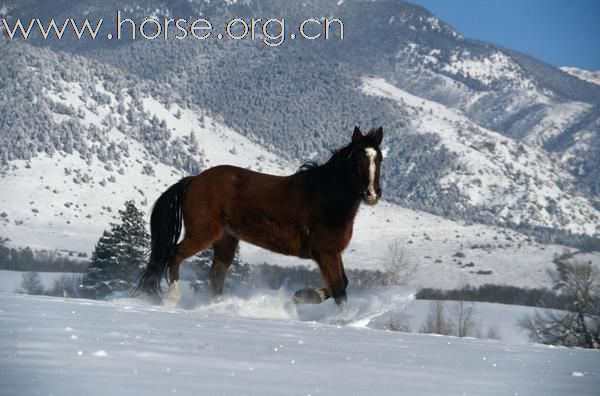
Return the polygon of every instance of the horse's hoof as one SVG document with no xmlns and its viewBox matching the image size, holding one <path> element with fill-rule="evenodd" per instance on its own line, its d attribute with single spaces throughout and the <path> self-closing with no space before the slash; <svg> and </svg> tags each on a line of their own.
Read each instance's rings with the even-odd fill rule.
<svg viewBox="0 0 600 396">
<path fill-rule="evenodd" d="M 325 291 L 325 289 L 312 287 L 307 287 L 309 288 L 302 289 L 295 292 L 292 300 L 294 304 L 319 304 L 325 301 L 328 297 Z"/>
<path fill-rule="evenodd" d="M 214 304 L 218 304 L 223 302 L 224 300 L 223 294 L 214 294 L 212 298 L 212 303 Z"/>
<path fill-rule="evenodd" d="M 338 306 L 342 306 L 346 304 L 347 302 L 347 297 L 346 293 L 344 293 L 335 297 L 334 298 L 335 302 Z"/>
<path fill-rule="evenodd" d="M 162 305 L 171 308 L 176 307 L 179 302 L 181 298 L 181 290 L 178 281 L 174 281 L 170 286 L 168 291 L 166 295 L 162 298 Z"/>
</svg>

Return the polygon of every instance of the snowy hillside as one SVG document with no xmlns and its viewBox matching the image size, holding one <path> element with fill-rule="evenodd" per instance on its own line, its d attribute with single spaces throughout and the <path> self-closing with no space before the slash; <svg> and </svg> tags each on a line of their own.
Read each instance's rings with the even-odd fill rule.
<svg viewBox="0 0 600 396">
<path fill-rule="evenodd" d="M 148 214 L 154 201 L 163 190 L 186 173 L 174 165 L 161 160 L 153 141 L 135 137 L 138 125 L 154 125 L 167 136 L 165 144 L 175 144 L 192 160 L 206 167 L 222 164 L 233 164 L 275 174 L 290 174 L 300 163 L 287 161 L 209 116 L 194 105 L 186 107 L 176 103 L 162 103 L 144 91 L 135 94 L 136 99 L 127 91 L 91 78 L 77 83 L 57 79 L 41 98 L 70 111 L 50 114 L 58 125 L 74 121 L 89 139 L 88 148 L 96 150 L 97 155 L 85 156 L 77 152 L 40 153 L 28 160 L 13 160 L 2 176 L 4 187 L 0 192 L 0 203 L 4 214 L 0 219 L 0 236 L 10 237 L 12 246 L 91 253 L 100 235 L 116 217 L 125 200 L 134 199 Z M 373 208 L 363 206 L 357 217 L 353 241 L 344 256 L 346 267 L 360 269 L 381 269 L 388 256 L 388 246 L 396 240 L 404 247 L 411 261 L 419 264 L 419 270 L 414 280 L 415 286 L 453 288 L 465 282 L 474 285 L 490 283 L 537 287 L 549 285 L 545 270 L 553 266 L 552 259 L 570 249 L 557 245 L 541 245 L 522 233 L 484 225 L 471 225 L 384 202 Z M 493 208 L 508 221 L 516 222 L 522 216 L 535 224 L 567 228 L 577 232 L 593 233 L 597 224 L 593 221 L 596 212 L 584 199 L 563 194 L 556 183 L 568 183 L 569 176 L 555 171 L 553 162 L 543 152 L 521 147 L 509 139 L 476 126 L 459 113 L 432 102 L 417 98 L 380 80 L 366 79 L 362 88 L 368 95 L 380 95 L 398 102 L 405 110 L 410 109 L 416 130 L 439 135 L 443 146 L 457 154 L 462 164 L 441 181 L 457 187 L 466 198 L 485 212 Z M 252 264 L 302 265 L 315 266 L 312 262 L 274 254 L 242 243 L 241 258 Z M 412 170 L 409 165 L 399 176 L 405 178 Z M 557 202 L 554 212 L 550 213 L 552 202 Z M 392 146 L 385 144 L 386 156 Z M 90 95 L 81 93 L 90 88 Z"/>
<path fill-rule="evenodd" d="M 600 387 L 600 357 L 597 351 L 559 348 L 528 344 L 506 344 L 498 341 L 387 332 L 349 326 L 338 326 L 294 320 L 290 318 L 253 318 L 202 309 L 189 311 L 142 305 L 135 301 L 101 302 L 3 294 L 0 299 L 1 321 L 4 335 L 0 340 L 0 348 L 5 356 L 0 361 L 0 385 L 6 394 L 25 396 L 43 394 L 67 395 L 192 394 L 283 395 L 407 394 L 412 395 L 591 395 Z"/>
<path fill-rule="evenodd" d="M 572 175 L 562 168 L 562 164 L 542 150 L 528 146 L 481 127 L 474 123 L 460 112 L 410 94 L 388 83 L 384 79 L 365 78 L 361 90 L 366 93 L 394 100 L 402 108 L 411 112 L 411 124 L 415 132 L 435 134 L 440 138 L 440 149 L 446 149 L 455 154 L 459 162 L 439 181 L 445 189 L 457 188 L 472 206 L 491 213 L 501 222 L 519 224 L 525 221 L 530 224 L 552 228 L 565 228 L 575 233 L 595 234 L 600 231 L 599 225 L 600 213 L 589 200 L 566 191 L 564 187 L 573 181 Z M 410 163 L 404 172 L 408 174 L 414 170 Z"/>
<path fill-rule="evenodd" d="M 488 291 L 468 289 L 487 301 L 509 301 L 515 295 L 524 303 L 549 306 L 563 297 L 515 288 L 551 288 L 550 270 L 561 269 L 560 262 L 600 264 L 600 72 L 554 67 L 511 49 L 470 39 L 422 7 L 401 0 L 130 0 L 122 2 L 89 0 L 44 2 L 0 0 L 0 17 L 28 21 L 105 19 L 97 39 L 41 39 L 37 32 L 25 40 L 0 37 L 0 264 L 12 271 L 0 271 L 0 395 L 306 395 L 495 395 L 572 396 L 597 394 L 600 387 L 599 351 L 532 344 L 518 322 L 542 308 L 475 302 L 417 300 L 415 296 L 439 298 L 443 294 L 422 288 L 456 289 L 489 285 Z M 382 201 L 376 206 L 361 205 L 355 220 L 352 240 L 342 257 L 349 279 L 347 303 L 340 307 L 331 299 L 317 305 L 293 305 L 290 300 L 297 288 L 321 281 L 315 262 L 276 254 L 242 242 L 222 298 L 214 301 L 200 273 L 208 272 L 207 260 L 181 267 L 182 300 L 171 308 L 128 296 L 129 291 L 112 292 L 104 301 L 15 294 L 28 283 L 48 295 L 79 295 L 87 286 L 78 273 L 24 273 L 24 269 L 84 270 L 103 231 L 118 220 L 125 201 L 132 200 L 149 217 L 153 203 L 166 188 L 184 177 L 224 163 L 278 175 L 289 175 L 307 160 L 323 163 L 335 149 L 347 144 L 356 124 L 364 131 L 382 126 L 384 133 L 381 172 Z M 207 18 L 216 29 L 210 40 L 183 39 L 113 40 L 116 8 L 138 25 L 146 18 Z M 234 41 L 217 32 L 235 17 L 252 23 L 252 36 L 263 27 L 255 18 L 284 18 L 281 46 L 265 46 L 263 34 Z M 314 22 L 333 17 L 343 22 L 345 39 L 290 39 L 308 17 Z M 465 338 L 421 334 L 443 303 L 445 320 L 438 320 L 449 335 L 470 328 Z M 110 255 L 122 270 L 132 262 Z M 106 245 L 124 245 L 108 237 Z"/>
<path fill-rule="evenodd" d="M 475 285 L 491 283 L 530 287 L 548 286 L 550 280 L 545 273 L 547 269 L 553 268 L 552 259 L 570 249 L 563 246 L 539 244 L 526 235 L 514 231 L 483 225 L 470 225 L 383 202 L 375 207 L 364 207 L 359 210 L 352 241 L 343 257 L 348 268 L 381 270 L 389 257 L 388 246 L 397 240 L 404 249 L 410 261 L 418 264 L 418 271 L 413 281 L 416 286 L 454 288 L 465 282 Z M 9 191 L 21 191 L 22 197 L 33 204 L 27 206 L 26 216 L 3 223 L 0 229 L 3 234 L 11 237 L 11 246 L 29 246 L 33 248 L 91 253 L 99 237 L 121 207 L 123 198 L 130 197 L 148 202 L 144 209 L 149 211 L 154 198 L 166 187 L 162 184 L 140 183 L 136 171 L 131 178 L 137 181 L 127 190 L 117 194 L 105 194 L 105 188 L 99 185 L 84 189 L 76 186 L 50 195 L 50 199 L 45 197 L 44 181 L 52 177 L 53 172 L 62 173 L 60 165 L 64 159 L 56 158 L 57 166 L 40 163 L 38 168 L 44 171 L 44 178 L 19 185 L 9 185 L 10 189 L 2 190 L 5 206 L 12 213 L 19 213 L 20 207 Z M 311 261 L 280 255 L 243 243 L 240 252 L 243 260 L 252 264 L 268 263 L 285 266 L 301 265 L 317 268 Z M 169 175 L 167 167 L 165 181 L 169 176 L 176 180 L 177 176 Z M 36 161 L 31 161 L 32 170 L 38 165 Z M 98 167 L 96 174 L 102 174 L 103 168 Z M 30 210 L 40 208 L 37 213 Z"/>
<path fill-rule="evenodd" d="M 86 134 L 104 137 L 99 143 L 89 143 L 90 148 L 96 146 L 100 155 L 87 157 L 75 152 L 42 153 L 28 160 L 13 160 L 3 175 L 4 188 L 0 192 L 2 211 L 0 235 L 10 237 L 12 246 L 29 246 L 35 249 L 57 249 L 67 252 L 91 252 L 100 235 L 116 217 L 125 200 L 134 199 L 148 213 L 156 197 L 169 185 L 184 175 L 183 171 L 158 159 L 149 145 L 128 135 L 135 126 L 128 118 L 132 112 L 141 124 L 153 123 L 168 132 L 169 141 L 182 140 L 190 158 L 206 165 L 234 164 L 276 174 L 290 174 L 300 163 L 291 164 L 194 107 L 182 107 L 175 103 L 163 104 L 148 94 L 136 101 L 126 92 L 115 93 L 104 88 L 107 84 L 93 83 L 93 97 L 82 100 L 81 85 L 60 80 L 45 92 L 46 99 L 70 109 Z M 387 258 L 387 245 L 398 240 L 420 267 L 414 284 L 426 287 L 455 287 L 466 281 L 473 285 L 495 283 L 537 287 L 548 284 L 545 269 L 552 267 L 552 257 L 566 251 L 565 247 L 554 245 L 541 245 L 521 233 L 488 226 L 470 225 L 387 203 L 383 203 L 373 208 L 361 208 L 356 222 L 354 238 L 344 258 L 348 268 L 367 269 L 380 269 Z M 314 265 L 310 262 L 269 253 L 256 247 L 244 244 L 241 249 L 242 258 L 248 262 L 259 264 L 265 262 L 281 265 Z M 481 165 L 486 165 L 492 174 L 498 173 L 498 166 L 511 158 L 499 163 L 485 160 L 474 148 L 465 147 Z M 74 116 L 53 112 L 56 122 L 60 124 L 72 120 Z M 519 198 L 499 191 L 495 200 Z M 103 147 L 113 147 L 113 157 L 102 153 Z M 586 219 L 575 212 L 574 218 L 585 224 Z M 465 187 L 476 185 L 470 181 L 466 171 Z M 106 97 L 102 102 L 92 99 L 101 93 Z M 489 133 L 496 140 L 507 140 L 500 136 Z M 538 179 L 540 186 L 548 185 L 548 181 Z M 185 139 L 191 136 L 195 142 L 191 144 Z M 97 157 L 109 156 L 109 160 L 103 161 Z M 545 176 L 550 178 L 551 173 L 545 170 Z M 511 211 L 526 210 L 515 207 Z M 458 253 L 465 258 L 455 258 Z"/>
<path fill-rule="evenodd" d="M 220 164 L 231 164 L 276 174 L 291 173 L 294 167 L 267 149 L 251 141 L 194 106 L 187 107 L 171 102 L 159 102 L 148 91 L 136 92 L 110 84 L 93 75 L 73 81 L 53 79 L 36 99 L 52 119 L 49 136 L 60 142 L 56 150 L 28 153 L 29 159 L 10 161 L 1 174 L 4 186 L 0 192 L 0 235 L 8 236 L 19 246 L 90 252 L 101 233 L 115 217 L 125 200 L 132 199 L 147 211 L 160 193 L 189 172 L 196 173 L 202 168 Z M 27 145 L 17 138 L 13 146 Z M 36 78 L 47 78 L 37 71 Z"/>
</svg>

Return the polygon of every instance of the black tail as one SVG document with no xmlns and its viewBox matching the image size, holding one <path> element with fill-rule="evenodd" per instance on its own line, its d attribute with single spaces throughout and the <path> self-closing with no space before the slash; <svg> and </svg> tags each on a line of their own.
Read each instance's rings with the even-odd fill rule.
<svg viewBox="0 0 600 396">
<path fill-rule="evenodd" d="M 169 281 L 168 276 L 169 265 L 174 256 L 179 238 L 181 234 L 183 219 L 182 206 L 183 194 L 192 177 L 185 177 L 178 182 L 167 189 L 157 200 L 154 205 L 150 218 L 151 248 L 150 258 L 147 266 L 141 275 L 136 288 L 133 294 L 143 293 L 153 295 L 158 295 L 161 291 L 161 282 L 163 277 Z"/>
</svg>

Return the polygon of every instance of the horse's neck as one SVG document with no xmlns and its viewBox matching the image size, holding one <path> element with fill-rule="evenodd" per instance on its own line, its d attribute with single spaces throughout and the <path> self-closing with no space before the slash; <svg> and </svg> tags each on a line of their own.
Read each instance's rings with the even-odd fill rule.
<svg viewBox="0 0 600 396">
<path fill-rule="evenodd" d="M 354 219 L 356 216 L 360 205 L 361 199 L 359 198 L 355 198 L 346 202 L 345 203 L 345 211 L 346 213 L 345 220 L 351 224 L 353 223 Z"/>
<path fill-rule="evenodd" d="M 361 197 L 353 190 L 349 180 L 341 169 L 332 166 L 322 169 L 322 173 L 318 180 L 319 185 L 316 186 L 321 196 L 320 199 L 322 206 L 326 210 L 334 210 L 339 217 L 338 221 L 352 223 L 357 213 L 360 203 Z"/>
</svg>

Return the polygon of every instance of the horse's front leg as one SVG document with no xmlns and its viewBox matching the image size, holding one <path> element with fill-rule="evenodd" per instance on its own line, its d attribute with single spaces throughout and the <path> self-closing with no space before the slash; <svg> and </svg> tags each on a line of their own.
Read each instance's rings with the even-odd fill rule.
<svg viewBox="0 0 600 396">
<path fill-rule="evenodd" d="M 344 269 L 340 251 L 333 253 L 318 253 L 315 258 L 318 264 L 329 293 L 327 297 L 333 297 L 338 305 L 345 303 L 347 301 L 346 290 L 348 282 Z"/>
</svg>

